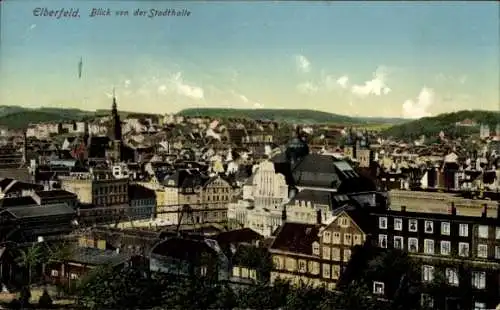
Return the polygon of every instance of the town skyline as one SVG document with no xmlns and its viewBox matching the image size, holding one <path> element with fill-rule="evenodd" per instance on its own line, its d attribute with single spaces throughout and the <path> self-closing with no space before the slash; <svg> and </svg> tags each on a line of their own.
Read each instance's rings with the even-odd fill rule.
<svg viewBox="0 0 500 310">
<path fill-rule="evenodd" d="M 83 3 L 71 1 L 12 1 L 2 1 L 2 26 L 0 56 L 0 104 L 28 107 L 66 107 L 86 110 L 109 109 L 112 87 L 116 88 L 119 109 L 155 113 L 173 113 L 186 108 L 240 108 L 295 109 L 308 108 L 342 115 L 414 118 L 467 109 L 498 110 L 499 28 L 494 3 L 404 4 L 314 3 L 306 7 L 291 3 L 222 3 L 105 1 Z M 127 11 L 171 8 L 190 11 L 191 15 L 174 17 L 157 16 L 153 18 L 133 16 L 88 17 L 95 3 L 100 7 Z M 54 19 L 32 15 L 35 8 L 61 9 L 78 9 L 82 17 Z M 82 59 L 82 77 L 78 78 L 78 62 Z"/>
</svg>

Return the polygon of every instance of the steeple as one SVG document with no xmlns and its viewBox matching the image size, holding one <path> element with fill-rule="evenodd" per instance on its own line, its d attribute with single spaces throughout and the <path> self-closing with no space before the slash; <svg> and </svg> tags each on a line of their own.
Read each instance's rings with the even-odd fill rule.
<svg viewBox="0 0 500 310">
<path fill-rule="evenodd" d="M 115 92 L 115 88 L 113 88 L 113 94 L 112 109 L 111 113 L 112 123 L 112 130 L 111 132 L 112 136 L 112 140 L 122 140 L 121 121 L 118 112 L 117 108 L 117 104 Z"/>
<path fill-rule="evenodd" d="M 117 111 L 117 105 L 115 93 L 115 89 L 113 86 L 112 97 L 113 95 L 112 111 L 113 112 Z"/>
</svg>

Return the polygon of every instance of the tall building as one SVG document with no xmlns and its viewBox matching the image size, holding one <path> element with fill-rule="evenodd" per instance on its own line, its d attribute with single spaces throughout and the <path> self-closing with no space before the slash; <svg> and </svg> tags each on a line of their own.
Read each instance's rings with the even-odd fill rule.
<svg viewBox="0 0 500 310">
<path fill-rule="evenodd" d="M 111 115 L 111 119 L 110 138 L 112 146 L 111 157 L 112 161 L 116 163 L 122 161 L 122 133 L 121 122 L 119 114 L 118 114 L 116 98 L 114 88 L 113 90 L 113 99 Z"/>
</svg>

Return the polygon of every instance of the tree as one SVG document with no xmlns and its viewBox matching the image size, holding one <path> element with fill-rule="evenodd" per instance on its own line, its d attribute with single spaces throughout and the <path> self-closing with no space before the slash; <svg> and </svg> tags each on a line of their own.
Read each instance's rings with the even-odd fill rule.
<svg viewBox="0 0 500 310">
<path fill-rule="evenodd" d="M 21 249 L 19 252 L 20 255 L 17 260 L 18 265 L 24 268 L 28 271 L 28 285 L 31 286 L 33 268 L 37 266 L 40 262 L 42 258 L 43 254 L 42 250 L 39 244 L 35 243 L 30 247 L 25 249 Z"/>
</svg>

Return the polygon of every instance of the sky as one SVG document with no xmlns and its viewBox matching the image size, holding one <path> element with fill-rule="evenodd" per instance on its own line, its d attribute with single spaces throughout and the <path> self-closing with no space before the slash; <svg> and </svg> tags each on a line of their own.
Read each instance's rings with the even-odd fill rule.
<svg viewBox="0 0 500 310">
<path fill-rule="evenodd" d="M 0 4 L 0 105 L 18 105 L 28 107 L 71 107 L 89 110 L 111 107 L 111 89 L 115 88 L 120 110 L 162 113 L 173 113 L 185 108 L 207 107 L 312 109 L 353 116 L 399 117 L 414 118 L 467 109 L 499 110 L 500 42 L 498 4 L 494 2 L 334 2 L 298 2 L 258 1 L 253 2 L 171 1 L 57 1 L 3 0 Z M 78 11 L 78 17 L 33 16 L 37 9 Z M 189 12 L 189 16 L 149 16 L 152 9 L 162 12 L 168 9 Z M 111 16 L 89 16 L 93 9 L 110 9 Z M 83 62 L 81 79 L 77 76 L 80 57 Z M 146 16 L 133 16 L 137 9 L 146 11 Z M 116 16 L 116 11 L 129 11 L 129 16 Z"/>
</svg>

